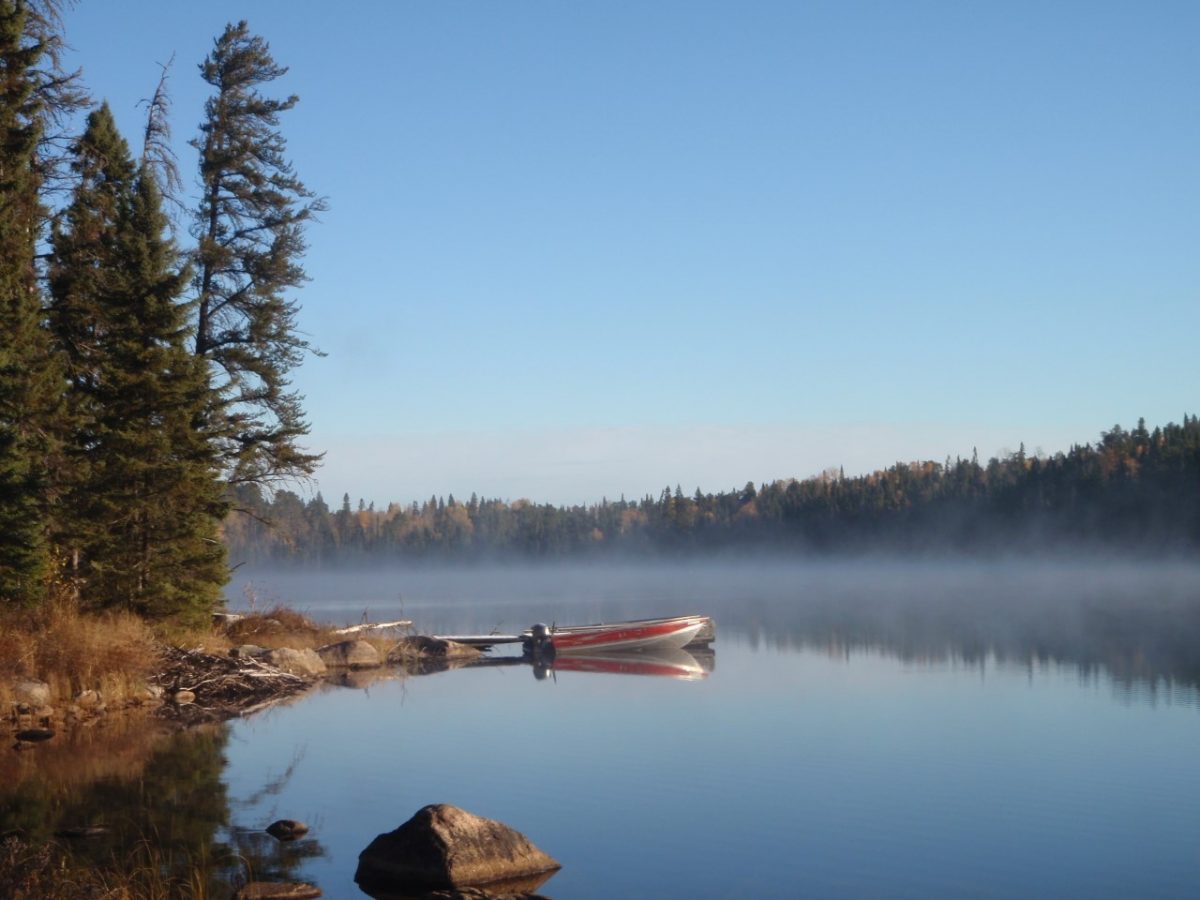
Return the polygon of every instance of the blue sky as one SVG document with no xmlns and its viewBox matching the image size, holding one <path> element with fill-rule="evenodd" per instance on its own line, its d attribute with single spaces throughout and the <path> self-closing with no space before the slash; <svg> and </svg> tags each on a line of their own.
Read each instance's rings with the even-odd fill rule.
<svg viewBox="0 0 1200 900">
<path fill-rule="evenodd" d="M 298 173 L 332 206 L 311 232 L 301 324 L 328 356 L 305 363 L 294 382 L 307 399 L 313 448 L 328 452 L 319 489 L 383 503 L 450 493 L 574 503 L 658 491 L 666 484 L 713 491 L 840 466 L 854 474 L 903 460 L 1027 449 L 1063 450 L 1115 424 L 1164 423 L 1200 411 L 1195 337 L 1200 331 L 1200 72 L 1194 46 L 1200 15 L 1197 3 L 424 2 L 157 2 L 84 0 L 67 18 L 68 36 L 93 94 L 108 99 L 128 136 L 136 135 L 161 63 L 174 54 L 174 125 L 186 182 L 194 185 L 194 136 L 206 91 L 195 70 L 226 22 L 245 17 L 291 71 L 277 86 L 302 98 L 283 126 Z"/>
</svg>

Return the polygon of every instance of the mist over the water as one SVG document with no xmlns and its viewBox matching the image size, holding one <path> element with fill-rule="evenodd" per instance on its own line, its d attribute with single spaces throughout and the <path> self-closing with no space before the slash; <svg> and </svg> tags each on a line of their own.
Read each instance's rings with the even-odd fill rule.
<svg viewBox="0 0 1200 900">
<path fill-rule="evenodd" d="M 232 609 L 265 608 L 282 602 L 325 622 L 342 623 L 409 618 L 422 633 L 516 633 L 536 621 L 565 624 L 690 613 L 709 614 L 717 620 L 719 640 L 746 641 L 763 649 L 819 648 L 836 654 L 868 649 L 923 664 L 1014 665 L 1067 664 L 1086 675 L 1104 671 L 1118 682 L 1174 696 L 1181 687 L 1190 694 L 1200 683 L 1200 563 L 1110 560 L 905 561 L 882 559 L 848 561 L 784 562 L 760 558 L 728 562 L 398 568 L 329 573 L 291 570 L 240 571 L 226 591 Z"/>
</svg>

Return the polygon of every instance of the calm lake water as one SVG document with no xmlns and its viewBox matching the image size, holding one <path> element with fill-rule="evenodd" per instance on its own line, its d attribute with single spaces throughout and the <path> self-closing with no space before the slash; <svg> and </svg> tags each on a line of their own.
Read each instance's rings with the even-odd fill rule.
<svg viewBox="0 0 1200 900">
<path fill-rule="evenodd" d="M 361 896 L 352 880 L 358 854 L 378 833 L 391 830 L 427 803 L 448 802 L 515 826 L 564 865 L 540 890 L 553 897 L 1195 897 L 1200 889 L 1200 566 L 1032 563 L 701 566 L 244 576 L 229 589 L 232 606 L 286 602 L 329 622 L 411 617 L 424 632 L 518 631 L 535 621 L 581 622 L 684 612 L 711 613 L 719 626 L 714 656 L 669 661 L 684 678 L 560 670 L 540 680 L 529 666 L 470 668 L 424 676 L 363 678 L 353 686 L 320 688 L 293 703 L 207 731 L 162 737 L 146 748 L 117 729 L 115 751 L 94 735 L 57 756 L 26 754 L 0 789 L 0 829 L 104 819 L 120 825 L 114 843 L 150 831 L 183 854 L 231 846 L 266 873 L 316 882 L 332 898 Z M 257 831 L 280 816 L 303 819 L 313 827 L 308 840 L 281 846 Z"/>
</svg>

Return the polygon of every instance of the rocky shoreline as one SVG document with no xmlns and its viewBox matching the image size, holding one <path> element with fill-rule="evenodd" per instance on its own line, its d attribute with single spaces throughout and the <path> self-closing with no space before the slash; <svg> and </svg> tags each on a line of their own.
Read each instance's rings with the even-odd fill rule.
<svg viewBox="0 0 1200 900">
<path fill-rule="evenodd" d="M 10 688 L 11 703 L 5 717 L 15 742 L 13 750 L 28 750 L 54 737 L 59 731 L 92 723 L 111 713 L 145 713 L 183 725 L 217 722 L 248 715 L 296 696 L 327 679 L 343 680 L 348 673 L 390 667 L 409 673 L 422 673 L 472 661 L 481 655 L 477 648 L 425 636 L 406 636 L 382 652 L 375 641 L 353 639 L 338 641 L 315 648 L 266 647 L 240 643 L 222 654 L 170 646 L 159 647 L 158 659 L 144 685 L 118 698 L 106 698 L 99 690 L 85 689 L 68 698 L 54 697 L 49 683 L 32 678 L 15 681 Z"/>
<path fill-rule="evenodd" d="M 286 629 L 259 633 L 263 643 L 295 643 L 298 647 L 236 643 L 243 635 L 231 630 L 216 637 L 233 644 L 211 650 L 157 645 L 140 676 L 130 675 L 122 693 L 87 689 L 65 699 L 53 692 L 54 675 L 45 682 L 28 678 L 4 684 L 9 702 L 0 712 L 11 727 L 15 752 L 35 751 L 9 763 L 25 770 L 31 762 L 52 767 L 93 747 L 91 727 L 124 733 L 152 731 L 162 735 L 249 715 L 301 695 L 320 684 L 351 685 L 468 665 L 484 656 L 476 647 L 417 634 L 393 640 L 350 638 L 305 648 L 303 641 L 340 635 L 327 629 L 316 632 Z M 449 898 L 541 898 L 536 890 L 560 865 L 511 827 L 441 803 L 425 807 L 394 831 L 379 835 L 361 854 L 355 880 L 374 895 Z M 5 884 L 35 891 L 42 877 L 54 879 L 74 865 L 68 845 L 86 839 L 104 840 L 112 834 L 108 823 L 86 823 L 53 831 L 54 837 L 31 842 L 20 828 L 0 835 L 0 894 L 6 894 Z M 245 880 L 228 885 L 234 900 L 292 900 L 323 895 L 314 884 L 253 878 L 248 870 Z M 281 819 L 265 827 L 265 833 L 284 843 L 303 838 L 310 828 L 299 820 Z M 109 873 L 133 883 L 141 869 Z M 83 878 L 86 868 L 70 870 Z"/>
</svg>

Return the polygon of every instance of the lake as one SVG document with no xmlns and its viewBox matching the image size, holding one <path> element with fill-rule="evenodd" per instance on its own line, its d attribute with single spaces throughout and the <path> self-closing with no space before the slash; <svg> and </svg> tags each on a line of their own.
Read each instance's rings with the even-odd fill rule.
<svg viewBox="0 0 1200 900">
<path fill-rule="evenodd" d="M 714 615 L 718 632 L 713 655 L 666 661 L 658 675 L 561 670 L 541 674 L 524 665 L 466 668 L 423 676 L 363 676 L 225 726 L 147 740 L 144 729 L 113 727 L 116 751 L 93 734 L 27 763 L 0 788 L 0 829 L 104 819 L 119 826 L 104 852 L 148 831 L 179 852 L 204 859 L 232 847 L 264 874 L 314 881 L 332 898 L 361 896 L 352 880 L 358 854 L 378 833 L 392 830 L 429 802 L 451 803 L 514 826 L 564 865 L 539 891 L 554 897 L 1191 897 L 1200 882 L 1200 567 L 1181 563 L 1138 565 L 1098 560 L 1064 563 L 1011 561 L 985 563 L 773 563 L 465 569 L 323 574 L 245 573 L 229 589 L 231 606 L 264 608 L 279 600 L 333 623 L 411 617 L 422 632 L 515 632 L 537 621 L 571 623 L 694 612 Z M 303 819 L 313 830 L 299 843 L 278 846 L 259 830 L 280 817 Z"/>
</svg>

